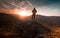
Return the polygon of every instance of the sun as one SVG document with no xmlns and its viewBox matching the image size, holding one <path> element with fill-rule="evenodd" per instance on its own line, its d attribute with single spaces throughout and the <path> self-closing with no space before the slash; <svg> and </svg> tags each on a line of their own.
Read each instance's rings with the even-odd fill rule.
<svg viewBox="0 0 60 38">
<path fill-rule="evenodd" d="M 19 14 L 21 16 L 30 16 L 31 14 L 27 11 L 20 11 L 16 13 Z"/>
<path fill-rule="evenodd" d="M 22 12 L 17 12 L 22 16 L 26 16 L 27 15 L 27 11 L 20 11 Z"/>
</svg>

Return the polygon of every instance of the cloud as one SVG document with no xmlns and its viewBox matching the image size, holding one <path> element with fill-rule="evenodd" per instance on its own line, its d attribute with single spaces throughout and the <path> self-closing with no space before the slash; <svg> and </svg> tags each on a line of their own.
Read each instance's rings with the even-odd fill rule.
<svg viewBox="0 0 60 38">
<path fill-rule="evenodd" d="M 60 16 L 60 10 L 56 9 L 49 8 L 48 6 L 43 6 L 45 7 L 37 7 L 38 14 L 37 12 L 37 14 L 41 15 L 50 16 Z"/>
<path fill-rule="evenodd" d="M 22 9 L 31 10 L 35 7 L 37 8 L 38 14 L 46 15 L 50 16 L 54 15 L 52 16 L 59 15 L 60 17 L 60 0 L 0 0 L 0 11 L 2 8 L 5 12 L 8 8 L 8 12 L 10 10 L 14 10 L 16 8 L 20 9 L 24 10 Z"/>
</svg>

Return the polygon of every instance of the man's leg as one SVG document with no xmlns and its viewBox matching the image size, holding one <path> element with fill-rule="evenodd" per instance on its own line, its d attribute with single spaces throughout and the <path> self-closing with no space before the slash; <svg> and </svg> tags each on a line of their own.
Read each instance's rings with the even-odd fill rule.
<svg viewBox="0 0 60 38">
<path fill-rule="evenodd" d="M 34 15 L 34 21 L 35 19 L 35 13 Z"/>
<path fill-rule="evenodd" d="M 32 21 L 34 17 L 32 14 Z"/>
</svg>

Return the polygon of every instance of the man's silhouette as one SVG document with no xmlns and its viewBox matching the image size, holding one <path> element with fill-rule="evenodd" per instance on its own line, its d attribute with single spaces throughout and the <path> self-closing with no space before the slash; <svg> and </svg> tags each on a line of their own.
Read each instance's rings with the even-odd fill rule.
<svg viewBox="0 0 60 38">
<path fill-rule="evenodd" d="M 35 20 L 35 16 L 37 12 L 35 8 L 32 10 L 32 20 Z"/>
</svg>

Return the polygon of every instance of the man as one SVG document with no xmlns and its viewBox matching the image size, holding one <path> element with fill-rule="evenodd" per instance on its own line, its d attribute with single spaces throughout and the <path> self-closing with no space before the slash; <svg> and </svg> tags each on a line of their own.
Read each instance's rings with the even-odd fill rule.
<svg viewBox="0 0 60 38">
<path fill-rule="evenodd" d="M 32 10 L 32 20 L 35 20 L 35 16 L 37 12 L 35 8 Z"/>
</svg>

